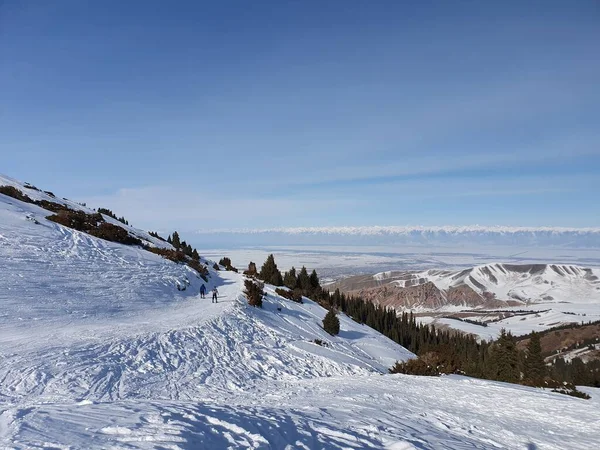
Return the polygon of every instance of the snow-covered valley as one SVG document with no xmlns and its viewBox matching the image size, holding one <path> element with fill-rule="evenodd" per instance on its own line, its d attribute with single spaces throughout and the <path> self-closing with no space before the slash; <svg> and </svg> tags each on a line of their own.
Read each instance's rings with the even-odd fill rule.
<svg viewBox="0 0 600 450">
<path fill-rule="evenodd" d="M 278 296 L 270 286 L 262 309 L 249 307 L 243 293 L 243 275 L 210 269 L 207 283 L 190 267 L 174 263 L 138 247 L 109 242 L 46 220 L 50 212 L 0 193 L 0 448 L 341 448 L 448 449 L 487 448 L 589 449 L 600 446 L 600 393 L 590 387 L 591 401 L 573 398 L 542 390 L 455 376 L 433 378 L 386 374 L 395 361 L 411 358 L 410 352 L 373 330 L 341 315 L 341 332 L 333 338 L 321 328 L 326 310 L 306 298 L 301 305 Z M 0 184 L 16 186 L 35 200 L 53 201 L 54 197 L 3 177 Z M 197 295 L 201 284 L 220 289 L 218 304 Z M 126 228 L 151 245 L 167 246 L 144 231 Z M 85 208 L 69 201 L 70 208 Z"/>
</svg>

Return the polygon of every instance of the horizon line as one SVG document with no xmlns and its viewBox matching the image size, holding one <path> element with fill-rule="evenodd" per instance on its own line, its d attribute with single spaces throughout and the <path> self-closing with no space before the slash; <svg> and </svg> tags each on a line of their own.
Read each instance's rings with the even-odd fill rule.
<svg viewBox="0 0 600 450">
<path fill-rule="evenodd" d="M 304 234 L 308 233 L 317 234 L 375 235 L 388 234 L 407 234 L 413 232 L 452 233 L 485 232 L 504 234 L 545 232 L 550 233 L 600 233 L 600 227 L 560 227 L 540 226 L 536 227 L 514 226 L 485 226 L 475 225 L 453 226 L 449 225 L 443 226 L 374 226 L 342 226 L 320 227 L 284 227 L 262 228 L 233 228 L 211 229 L 200 229 L 195 231 L 196 234 L 259 234 L 272 233 L 295 234 Z"/>
</svg>

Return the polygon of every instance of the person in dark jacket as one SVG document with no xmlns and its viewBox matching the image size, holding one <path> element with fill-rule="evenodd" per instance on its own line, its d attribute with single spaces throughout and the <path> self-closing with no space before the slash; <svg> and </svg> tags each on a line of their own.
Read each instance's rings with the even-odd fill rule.
<svg viewBox="0 0 600 450">
<path fill-rule="evenodd" d="M 206 291 L 206 287 L 203 283 L 200 288 L 200 294 L 202 299 L 206 298 L 205 297 Z"/>
<path fill-rule="evenodd" d="M 218 303 L 217 299 L 218 297 L 218 291 L 216 287 L 212 289 L 212 299 L 211 303 L 214 302 L 214 303 Z"/>
</svg>

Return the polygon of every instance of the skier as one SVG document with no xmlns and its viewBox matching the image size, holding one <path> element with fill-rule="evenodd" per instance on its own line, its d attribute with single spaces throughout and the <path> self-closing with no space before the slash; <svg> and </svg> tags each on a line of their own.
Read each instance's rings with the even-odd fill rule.
<svg viewBox="0 0 600 450">
<path fill-rule="evenodd" d="M 216 287 L 214 287 L 212 293 L 212 299 L 211 303 L 214 302 L 214 303 L 218 303 L 217 299 L 218 297 L 218 291 Z"/>
<path fill-rule="evenodd" d="M 204 299 L 205 298 L 206 288 L 204 284 L 202 284 L 200 288 L 200 294 L 202 299 Z"/>
</svg>

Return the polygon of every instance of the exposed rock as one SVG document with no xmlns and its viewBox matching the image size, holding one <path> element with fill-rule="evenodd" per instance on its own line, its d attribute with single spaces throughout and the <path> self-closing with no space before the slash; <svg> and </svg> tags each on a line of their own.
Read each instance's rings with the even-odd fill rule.
<svg viewBox="0 0 600 450">
<path fill-rule="evenodd" d="M 579 266 L 552 264 L 528 264 L 520 265 L 495 263 L 456 271 L 446 270 L 428 270 L 420 272 L 408 271 L 390 271 L 372 275 L 364 275 L 343 279 L 327 287 L 331 290 L 338 288 L 343 292 L 358 294 L 376 303 L 398 308 L 435 310 L 447 306 L 459 306 L 467 308 L 488 308 L 512 306 L 535 303 L 562 302 L 581 300 L 588 302 L 600 301 L 600 282 L 597 271 Z"/>
</svg>

